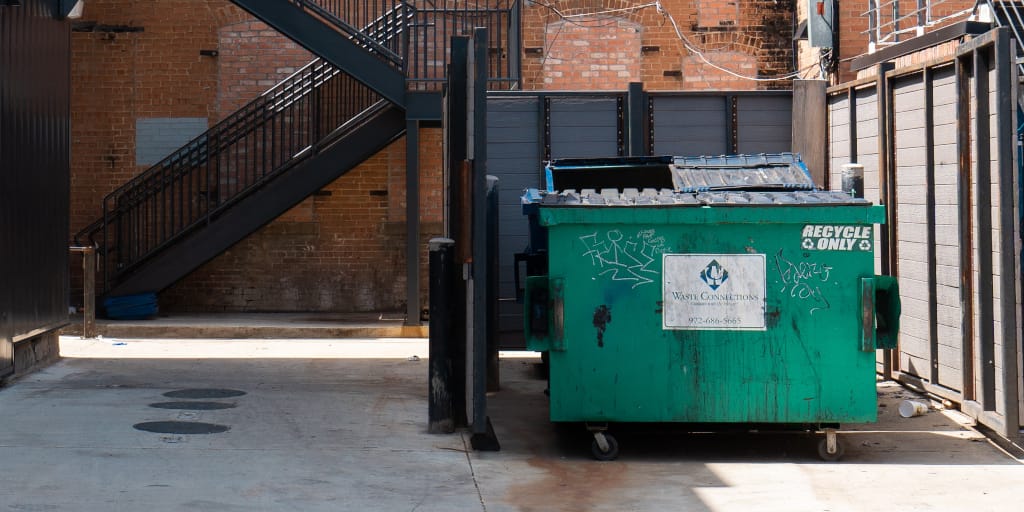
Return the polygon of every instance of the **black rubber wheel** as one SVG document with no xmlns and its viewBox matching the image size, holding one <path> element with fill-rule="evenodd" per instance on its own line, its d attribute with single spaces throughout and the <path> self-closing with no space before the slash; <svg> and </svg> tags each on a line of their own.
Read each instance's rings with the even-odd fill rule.
<svg viewBox="0 0 1024 512">
<path fill-rule="evenodd" d="M 615 460 L 619 454 L 619 446 L 616 439 L 611 435 L 605 433 L 604 436 L 608 445 L 608 451 L 602 451 L 596 439 L 593 440 L 591 447 L 592 455 L 596 460 L 603 461 L 608 461 Z"/>
<path fill-rule="evenodd" d="M 818 444 L 818 455 L 823 461 L 830 462 L 834 462 L 840 460 L 843 456 L 845 452 L 845 446 L 838 438 L 836 441 L 836 452 L 831 454 L 827 452 L 827 443 L 826 439 L 821 439 Z"/>
</svg>

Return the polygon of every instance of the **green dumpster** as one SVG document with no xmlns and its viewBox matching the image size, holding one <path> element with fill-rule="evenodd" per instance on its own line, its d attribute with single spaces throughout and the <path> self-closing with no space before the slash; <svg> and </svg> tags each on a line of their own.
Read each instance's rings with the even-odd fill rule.
<svg viewBox="0 0 1024 512">
<path fill-rule="evenodd" d="M 524 296 L 528 348 L 549 353 L 550 420 L 586 423 L 594 435 L 593 452 L 597 459 L 616 458 L 619 444 L 605 429 L 615 422 L 666 422 L 720 426 L 751 424 L 803 428 L 825 433 L 818 450 L 825 460 L 839 459 L 843 448 L 835 433 L 841 423 L 876 421 L 876 348 L 889 348 L 895 341 L 899 309 L 894 280 L 874 275 L 877 225 L 884 221 L 884 208 L 842 193 L 816 190 L 799 158 L 790 154 L 706 158 L 622 158 L 606 160 L 559 160 L 548 165 L 549 191 L 528 191 L 523 202 L 546 233 L 547 275 L 528 276 Z M 643 187 L 671 182 L 671 188 Z"/>
</svg>

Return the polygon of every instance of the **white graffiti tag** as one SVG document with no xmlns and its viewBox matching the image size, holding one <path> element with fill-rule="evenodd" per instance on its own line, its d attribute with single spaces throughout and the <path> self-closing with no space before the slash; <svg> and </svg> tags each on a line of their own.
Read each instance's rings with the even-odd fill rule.
<svg viewBox="0 0 1024 512">
<path fill-rule="evenodd" d="M 658 277 L 658 271 L 650 267 L 665 250 L 665 238 L 657 236 L 654 230 L 639 230 L 636 235 L 627 238 L 620 230 L 611 230 L 600 236 L 597 232 L 579 237 L 586 250 L 582 255 L 590 257 L 592 265 L 601 269 L 598 275 L 609 275 L 613 281 L 632 281 L 634 287 L 651 283 Z"/>
<path fill-rule="evenodd" d="M 783 282 L 782 293 L 788 292 L 791 297 L 806 300 L 811 300 L 813 304 L 808 313 L 812 314 L 818 310 L 830 308 L 830 303 L 821 291 L 820 284 L 828 282 L 830 277 L 830 272 L 834 268 L 826 264 L 807 262 L 793 263 L 783 256 L 781 248 L 775 256 L 775 262 Z"/>
</svg>

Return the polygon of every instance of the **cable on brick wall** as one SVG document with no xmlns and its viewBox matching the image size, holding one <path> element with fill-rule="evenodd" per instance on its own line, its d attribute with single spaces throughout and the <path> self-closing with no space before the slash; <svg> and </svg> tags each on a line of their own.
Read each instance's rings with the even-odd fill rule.
<svg viewBox="0 0 1024 512">
<path fill-rule="evenodd" d="M 603 22 L 617 17 L 623 13 L 634 12 L 654 7 L 672 26 L 676 36 L 688 53 L 701 59 L 706 65 L 737 78 L 760 82 L 771 82 L 799 78 L 803 78 L 806 72 L 816 68 L 821 69 L 825 62 L 824 55 L 820 55 L 817 61 L 799 70 L 781 75 L 766 77 L 749 76 L 723 67 L 710 61 L 701 49 L 684 35 L 673 16 L 664 7 L 659 0 L 654 2 L 630 7 L 567 15 L 553 5 L 545 2 L 535 1 L 533 3 L 549 10 L 564 22 L 583 27 L 604 27 L 612 24 Z M 542 67 L 550 51 L 561 32 L 561 26 L 545 52 L 541 65 Z M 595 18 L 594 20 L 578 21 L 574 19 L 584 17 Z"/>
</svg>

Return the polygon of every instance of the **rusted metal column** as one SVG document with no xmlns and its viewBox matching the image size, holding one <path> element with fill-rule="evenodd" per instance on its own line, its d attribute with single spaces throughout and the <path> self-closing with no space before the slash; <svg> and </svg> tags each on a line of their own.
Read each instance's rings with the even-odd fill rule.
<svg viewBox="0 0 1024 512">
<path fill-rule="evenodd" d="M 83 336 L 85 338 L 93 338 L 97 337 L 95 307 L 95 299 L 96 295 L 95 290 L 96 256 L 94 247 L 86 247 L 83 253 Z"/>
<path fill-rule="evenodd" d="M 94 247 L 81 247 L 73 246 L 68 249 L 73 253 L 80 253 L 84 256 L 82 262 L 83 274 L 83 321 L 82 338 L 95 338 L 97 335 L 95 317 L 95 299 L 96 295 L 95 288 L 96 258 L 96 251 Z"/>
</svg>

